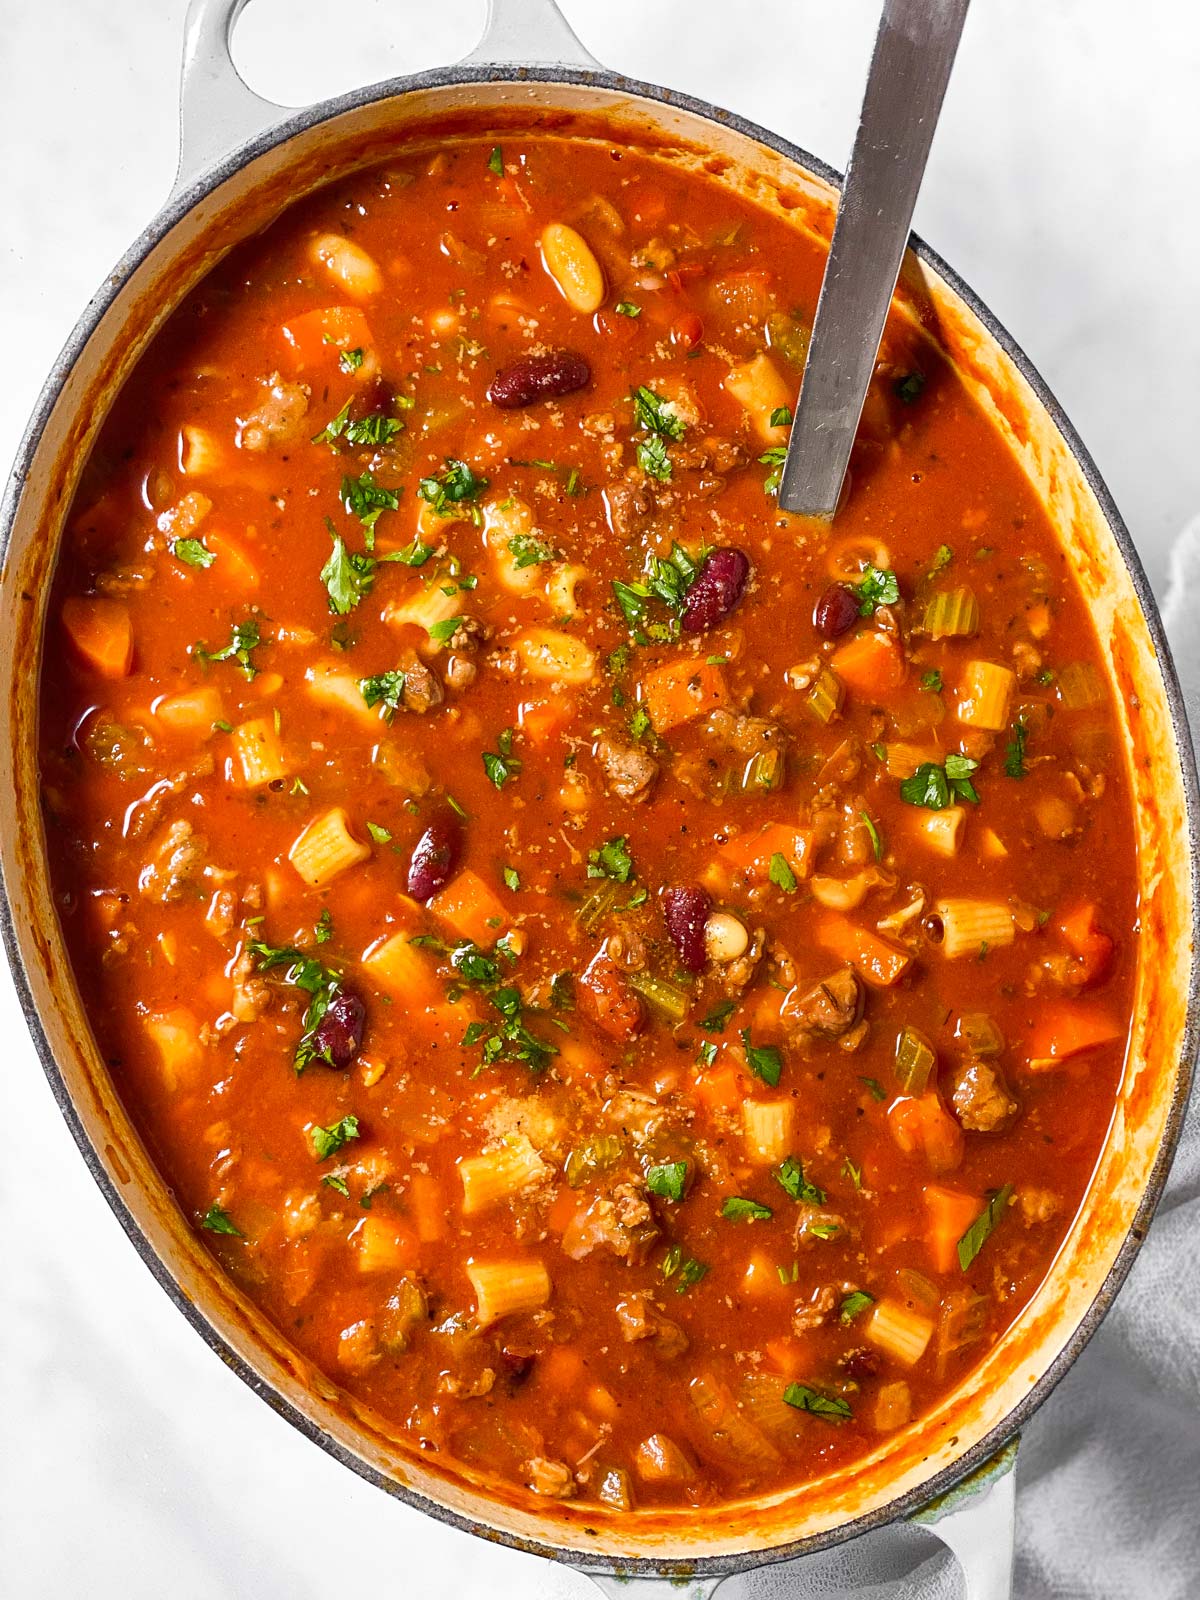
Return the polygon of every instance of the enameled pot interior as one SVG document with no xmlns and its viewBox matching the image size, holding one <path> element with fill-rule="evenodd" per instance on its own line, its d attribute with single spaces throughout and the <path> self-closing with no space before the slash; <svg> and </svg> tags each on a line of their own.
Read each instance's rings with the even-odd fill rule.
<svg viewBox="0 0 1200 1600">
<path fill-rule="evenodd" d="M 300 1359 L 234 1290 L 178 1213 L 135 1136 L 91 1041 L 54 915 L 44 859 L 36 766 L 37 675 L 45 602 L 63 518 L 95 428 L 147 341 L 184 294 L 233 243 L 265 224 L 300 193 L 407 145 L 467 128 L 534 129 L 656 146 L 670 159 L 697 166 L 827 239 L 836 195 L 827 175 L 770 136 L 677 97 L 600 74 L 481 72 L 454 71 L 370 90 L 292 120 L 170 206 L 99 296 L 44 397 L 9 496 L 12 530 L 3 579 L 0 719 L 13 770 L 13 796 L 0 818 L 15 976 L 56 1095 L 94 1173 L 147 1262 L 211 1345 L 276 1408 L 351 1467 L 435 1514 L 490 1537 L 590 1565 L 719 1571 L 835 1541 L 914 1509 L 994 1451 L 1066 1367 L 1114 1294 L 1152 1211 L 1183 1111 L 1192 1052 L 1195 778 L 1181 705 L 1144 578 L 1095 471 L 1031 371 L 966 293 L 928 252 L 906 258 L 899 304 L 947 353 L 1044 500 L 1109 651 L 1137 816 L 1141 957 L 1132 1036 L 1119 1104 L 1084 1206 L 1051 1273 L 1017 1324 L 974 1375 L 933 1414 L 881 1442 L 867 1461 L 792 1493 L 717 1510 L 624 1517 L 596 1507 L 534 1509 L 476 1475 L 454 1474 L 408 1454 L 381 1424 Z"/>
</svg>

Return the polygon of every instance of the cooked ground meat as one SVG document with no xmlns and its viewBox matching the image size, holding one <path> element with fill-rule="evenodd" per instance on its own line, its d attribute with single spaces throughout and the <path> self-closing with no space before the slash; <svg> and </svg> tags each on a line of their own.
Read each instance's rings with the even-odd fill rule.
<svg viewBox="0 0 1200 1600">
<path fill-rule="evenodd" d="M 660 1233 L 644 1193 L 632 1181 L 617 1183 L 610 1195 L 599 1195 L 583 1215 L 571 1224 L 563 1235 L 563 1251 L 573 1259 L 580 1259 L 600 1247 L 632 1264 L 644 1261 Z"/>
<path fill-rule="evenodd" d="M 817 1289 L 809 1301 L 797 1305 L 792 1314 L 792 1326 L 794 1331 L 799 1334 L 820 1326 L 824 1323 L 837 1304 L 838 1296 L 837 1292 L 832 1286 L 826 1285 Z"/>
<path fill-rule="evenodd" d="M 634 1295 L 618 1302 L 615 1308 L 624 1339 L 629 1342 L 650 1340 L 657 1355 L 669 1360 L 684 1354 L 689 1347 L 689 1339 L 682 1327 L 667 1317 L 642 1295 Z"/>
<path fill-rule="evenodd" d="M 571 1470 L 564 1462 L 543 1457 L 534 1457 L 523 1463 L 522 1469 L 527 1486 L 533 1493 L 546 1497 L 560 1499 L 572 1498 L 575 1491 L 575 1482 Z"/>
<path fill-rule="evenodd" d="M 1018 1189 L 1015 1199 L 1024 1223 L 1027 1227 L 1041 1224 L 1051 1219 L 1061 1210 L 1063 1202 L 1061 1196 L 1047 1189 L 1023 1186 Z"/>
<path fill-rule="evenodd" d="M 996 1132 L 1008 1125 L 1018 1110 L 1018 1104 L 1009 1092 L 999 1067 L 993 1062 L 977 1059 L 969 1059 L 958 1066 L 955 1072 L 951 1100 L 954 1113 L 965 1131 Z"/>
<path fill-rule="evenodd" d="M 194 885 L 204 871 L 208 844 L 203 837 L 194 833 L 191 822 L 181 819 L 171 824 L 152 850 L 139 875 L 139 890 L 148 898 L 163 904 L 178 900 Z"/>
<path fill-rule="evenodd" d="M 645 477 L 640 471 L 630 470 L 625 477 L 609 483 L 604 492 L 611 527 L 619 539 L 634 541 L 639 538 L 653 519 L 656 508 L 654 497 Z"/>
<path fill-rule="evenodd" d="M 636 802 L 647 799 L 659 773 L 659 763 L 645 751 L 635 746 L 624 745 L 606 737 L 601 737 L 594 747 L 594 754 L 604 773 L 606 787 L 610 794 L 627 801 Z"/>
<path fill-rule="evenodd" d="M 267 380 L 268 396 L 260 405 L 240 420 L 240 445 L 249 451 L 266 451 L 272 444 L 286 442 L 299 436 L 304 430 L 308 404 L 308 390 L 301 385 L 285 382 L 277 371 Z"/>
<path fill-rule="evenodd" d="M 794 991 L 785 998 L 781 1015 L 793 1037 L 839 1038 L 860 1021 L 863 1002 L 863 986 L 852 968 L 846 967 L 836 971 L 804 993 L 796 995 Z"/>
<path fill-rule="evenodd" d="M 442 703 L 444 698 L 443 686 L 437 674 L 412 650 L 402 652 L 401 667 L 404 673 L 403 704 L 405 708 L 418 714 L 424 714 Z"/>
</svg>

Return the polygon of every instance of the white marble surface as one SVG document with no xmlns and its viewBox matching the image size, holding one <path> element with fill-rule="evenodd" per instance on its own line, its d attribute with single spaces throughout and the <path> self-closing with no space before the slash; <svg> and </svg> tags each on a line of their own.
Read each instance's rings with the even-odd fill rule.
<svg viewBox="0 0 1200 1600">
<path fill-rule="evenodd" d="M 360 1590 L 438 1600 L 474 1591 L 501 1600 L 591 1593 L 586 1580 L 472 1541 L 397 1507 L 306 1444 L 246 1391 L 194 1336 L 139 1263 L 85 1172 L 47 1091 L 6 978 L 0 979 L 0 1035 L 4 1048 L 4 1158 L 0 1165 L 0 1267 L 6 1300 L 0 1320 L 0 1593 L 12 1600 L 152 1600 L 319 1600 Z M 1179 0 L 1150 0 L 1135 11 L 1116 0 L 976 0 L 918 214 L 918 227 L 982 295 L 1030 353 L 1079 426 L 1125 514 L 1157 587 L 1171 538 L 1200 505 L 1195 304 L 1200 243 L 1195 85 L 1200 79 L 1200 12 Z M 45 371 L 88 295 L 167 190 L 174 166 L 174 103 L 183 0 L 61 0 L 54 8 L 0 0 L 0 350 L 0 457 L 10 458 Z M 597 56 L 634 74 L 704 95 L 773 126 L 839 166 L 844 162 L 877 7 L 873 0 L 743 0 L 735 9 L 715 1 L 563 0 L 563 9 Z M 480 0 L 402 6 L 383 0 L 255 0 L 239 34 L 239 59 L 255 88 L 294 104 L 370 79 L 454 59 L 475 38 Z"/>
</svg>

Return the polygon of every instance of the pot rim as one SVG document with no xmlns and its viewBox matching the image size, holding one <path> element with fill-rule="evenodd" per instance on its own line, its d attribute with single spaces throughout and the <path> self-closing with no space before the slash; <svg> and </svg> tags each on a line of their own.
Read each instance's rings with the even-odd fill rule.
<svg viewBox="0 0 1200 1600">
<path fill-rule="evenodd" d="M 127 1206 L 84 1127 L 56 1061 L 32 995 L 9 898 L 7 863 L 0 860 L 0 931 L 19 1003 L 55 1100 L 93 1178 L 141 1259 L 179 1311 L 223 1363 L 299 1432 L 357 1475 L 426 1515 L 466 1533 L 581 1570 L 650 1577 L 668 1575 L 715 1579 L 823 1550 L 914 1514 L 984 1467 L 1014 1437 L 1059 1383 L 1099 1327 L 1126 1279 L 1161 1197 L 1183 1126 L 1200 1036 L 1200 785 L 1184 699 L 1153 591 L 1127 526 L 1085 445 L 1041 375 L 1004 326 L 971 289 L 917 234 L 911 234 L 907 250 L 936 273 L 976 318 L 1027 383 L 1081 470 L 1128 571 L 1158 662 L 1183 782 L 1188 835 L 1192 908 L 1192 950 L 1178 1076 L 1152 1170 L 1113 1264 L 1084 1315 L 1055 1360 L 995 1427 L 936 1475 L 876 1509 L 818 1533 L 776 1544 L 687 1560 L 627 1557 L 555 1544 L 477 1522 L 430 1496 L 386 1476 L 342 1444 L 273 1387 L 216 1329 L 201 1308 L 184 1293 Z M 135 270 L 197 205 L 259 156 L 343 114 L 416 91 L 474 84 L 531 83 L 601 89 L 690 113 L 757 142 L 839 189 L 842 175 L 820 159 L 751 120 L 695 97 L 602 68 L 468 62 L 381 81 L 288 113 L 172 192 L 92 297 L 57 357 L 23 434 L 0 506 L 0 604 L 6 600 L 7 556 L 18 505 L 43 433 L 78 357 Z"/>
</svg>

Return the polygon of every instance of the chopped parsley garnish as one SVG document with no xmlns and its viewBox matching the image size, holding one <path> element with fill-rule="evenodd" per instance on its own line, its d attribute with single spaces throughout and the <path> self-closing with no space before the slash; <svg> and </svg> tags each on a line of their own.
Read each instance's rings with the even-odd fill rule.
<svg viewBox="0 0 1200 1600">
<path fill-rule="evenodd" d="M 360 1138 L 360 1131 L 357 1117 L 351 1114 L 342 1117 L 338 1122 L 326 1127 L 315 1125 L 309 1129 L 309 1136 L 314 1155 L 319 1161 L 329 1159 L 351 1141 Z"/>
<path fill-rule="evenodd" d="M 780 445 L 769 448 L 757 458 L 760 464 L 771 466 L 772 470 L 765 479 L 763 485 L 764 494 L 776 495 L 782 480 L 782 472 L 787 453 L 787 446 Z"/>
<path fill-rule="evenodd" d="M 257 674 L 258 670 L 251 658 L 251 652 L 260 646 L 262 641 L 257 621 L 252 618 L 233 624 L 230 643 L 219 651 L 209 652 L 199 643 L 192 645 L 192 654 L 200 661 L 211 663 L 235 660 L 246 677 L 251 681 Z"/>
<path fill-rule="evenodd" d="M 1028 735 L 1027 725 L 1023 717 L 1018 717 L 1013 726 L 1013 739 L 1006 747 L 1006 756 L 1004 766 L 1005 773 L 1008 777 L 1019 780 L 1027 776 L 1028 769 L 1025 763 L 1026 744 Z"/>
<path fill-rule="evenodd" d="M 503 870 L 503 876 L 506 887 L 511 891 L 515 892 L 520 889 L 520 876 L 516 869 L 506 866 Z"/>
<path fill-rule="evenodd" d="M 655 435 L 676 441 L 681 440 L 685 433 L 685 425 L 671 401 L 665 400 L 644 384 L 636 389 L 633 396 L 636 422 L 638 426 Z"/>
<path fill-rule="evenodd" d="M 782 426 L 790 426 L 794 420 L 791 408 L 785 405 L 776 408 L 771 412 L 769 421 L 771 427 Z"/>
<path fill-rule="evenodd" d="M 673 1202 L 682 1201 L 685 1191 L 688 1169 L 686 1160 L 652 1166 L 646 1170 L 646 1183 L 650 1192 Z"/>
<path fill-rule="evenodd" d="M 345 1179 L 341 1174 L 335 1172 L 324 1175 L 321 1180 L 322 1184 L 331 1188 L 346 1198 L 350 1198 L 350 1191 Z"/>
<path fill-rule="evenodd" d="M 770 1220 L 774 1213 L 770 1207 L 746 1197 L 738 1196 L 729 1196 L 723 1203 L 721 1213 L 722 1217 L 729 1220 Z"/>
<path fill-rule="evenodd" d="M 456 614 L 433 623 L 427 630 L 430 640 L 436 643 L 448 643 L 459 629 L 461 618 Z"/>
<path fill-rule="evenodd" d="M 948 545 L 942 544 L 936 549 L 928 572 L 926 576 L 931 579 L 939 574 L 950 565 L 953 559 L 953 551 Z"/>
<path fill-rule="evenodd" d="M 839 1321 L 844 1325 L 849 1325 L 871 1305 L 875 1303 L 874 1296 L 864 1291 L 856 1290 L 844 1297 L 839 1306 Z"/>
<path fill-rule="evenodd" d="M 641 307 L 629 301 L 624 300 L 616 302 L 614 309 L 616 313 L 632 319 L 638 318 L 642 313 Z"/>
<path fill-rule="evenodd" d="M 454 947 L 450 953 L 450 964 L 468 984 L 484 987 L 497 983 L 501 980 L 499 964 L 473 943 L 468 941 Z"/>
<path fill-rule="evenodd" d="M 802 1161 L 793 1156 L 788 1156 L 772 1174 L 790 1198 L 799 1203 L 814 1206 L 824 1205 L 827 1197 L 825 1192 L 805 1178 Z"/>
<path fill-rule="evenodd" d="M 559 1053 L 557 1047 L 533 1035 L 523 1021 L 524 1008 L 520 990 L 506 984 L 492 991 L 487 997 L 501 1018 L 498 1022 L 473 1021 L 465 1031 L 462 1042 L 464 1047 L 481 1046 L 481 1069 L 499 1062 L 523 1062 L 535 1074 L 545 1070 L 554 1056 Z"/>
<path fill-rule="evenodd" d="M 684 1294 L 693 1286 L 699 1283 L 709 1271 L 708 1265 L 694 1258 L 684 1256 L 682 1246 L 676 1243 L 668 1251 L 661 1265 L 662 1276 L 667 1280 L 675 1279 L 675 1293 Z"/>
<path fill-rule="evenodd" d="M 891 569 L 880 569 L 869 564 L 864 570 L 859 582 L 852 587 L 859 601 L 859 614 L 864 617 L 871 616 L 880 605 L 895 605 L 899 600 L 899 588 L 896 574 Z"/>
<path fill-rule="evenodd" d="M 751 1040 L 751 1029 L 745 1028 L 740 1033 L 749 1070 L 757 1077 L 772 1087 L 777 1087 L 782 1071 L 782 1057 L 777 1047 L 769 1045 L 755 1047 Z"/>
<path fill-rule="evenodd" d="M 953 752 L 946 756 L 944 766 L 924 762 L 912 776 L 902 781 L 900 787 L 901 798 L 908 804 L 933 810 L 943 809 L 959 798 L 976 805 L 980 798 L 969 775 L 977 769 L 978 762 L 970 758 Z"/>
<path fill-rule="evenodd" d="M 920 688 L 925 691 L 935 693 L 941 693 L 944 687 L 942 674 L 940 670 L 935 668 L 925 673 L 921 680 Z"/>
<path fill-rule="evenodd" d="M 391 841 L 392 837 L 391 831 L 383 825 L 374 822 L 368 821 L 366 825 L 371 838 L 377 844 L 385 844 Z"/>
<path fill-rule="evenodd" d="M 794 893 L 797 888 L 797 879 L 785 856 L 779 852 L 774 852 L 770 859 L 768 876 L 771 883 L 786 893 Z"/>
<path fill-rule="evenodd" d="M 720 1003 L 701 1021 L 700 1026 L 704 1032 L 722 1034 L 736 1007 L 736 1000 L 728 1000 Z"/>
<path fill-rule="evenodd" d="M 606 878 L 621 884 L 628 884 L 634 872 L 633 860 L 628 848 L 627 836 L 619 836 L 607 841 L 596 849 L 589 851 L 587 873 L 588 878 Z"/>
<path fill-rule="evenodd" d="M 365 529 L 372 533 L 379 517 L 384 510 L 397 510 L 399 505 L 398 493 L 377 483 L 369 471 L 365 471 L 357 480 L 345 475 L 341 483 L 339 494 L 344 507 L 348 513 L 357 517 Z"/>
<path fill-rule="evenodd" d="M 327 523 L 333 542 L 333 549 L 320 573 L 320 580 L 327 590 L 329 609 L 336 615 L 343 616 L 353 610 L 373 589 L 376 563 L 372 557 L 349 551 L 340 534 Z"/>
<path fill-rule="evenodd" d="M 847 1156 L 843 1159 L 842 1171 L 851 1181 L 856 1190 L 862 1190 L 862 1169 Z"/>
<path fill-rule="evenodd" d="M 671 482 L 673 473 L 672 464 L 668 455 L 664 439 L 658 435 L 652 435 L 648 440 L 638 442 L 636 453 L 638 465 L 646 475 L 664 483 Z"/>
<path fill-rule="evenodd" d="M 467 462 L 445 457 L 445 469 L 439 476 L 430 476 L 420 480 L 417 492 L 419 497 L 433 508 L 434 514 L 448 519 L 457 515 L 461 507 L 465 506 L 472 521 L 479 523 L 482 519 L 478 506 L 470 503 L 476 500 L 488 486 L 489 480 L 476 474 Z"/>
<path fill-rule="evenodd" d="M 1005 1185 L 990 1198 L 986 1206 L 957 1244 L 958 1259 L 962 1270 L 967 1271 L 1003 1216 L 1014 1192 L 1012 1183 Z"/>
<path fill-rule="evenodd" d="M 491 150 L 487 164 L 488 170 L 497 176 L 503 176 L 504 170 L 502 147 L 496 144 Z"/>
<path fill-rule="evenodd" d="M 293 1064 L 297 1073 L 302 1072 L 313 1060 L 321 1060 L 327 1065 L 334 1065 L 328 1054 L 317 1051 L 313 1035 L 341 988 L 341 974 L 326 967 L 312 956 L 292 947 L 272 947 L 260 941 L 250 941 L 249 949 L 259 971 L 269 971 L 283 967 L 282 980 L 309 995 L 310 999 L 302 1020 L 302 1034 L 293 1054 Z"/>
<path fill-rule="evenodd" d="M 497 741 L 498 752 L 482 752 L 482 762 L 487 776 L 497 790 L 502 789 L 509 778 L 519 773 L 522 766 L 521 760 L 512 755 L 513 733 L 512 728 L 506 728 L 500 734 Z"/>
<path fill-rule="evenodd" d="M 714 1041 L 701 1041 L 698 1047 L 697 1058 L 698 1063 L 711 1068 L 715 1063 L 719 1048 Z"/>
<path fill-rule="evenodd" d="M 352 421 L 349 414 L 352 402 L 348 400 L 344 406 L 313 439 L 314 443 L 334 444 L 341 439 L 353 446 L 377 446 L 389 444 L 402 430 L 405 425 L 400 418 L 380 412 Z M 411 408 L 412 401 L 397 400 L 396 405 L 406 408 Z"/>
<path fill-rule="evenodd" d="M 887 1098 L 885 1090 L 878 1080 L 872 1077 L 860 1076 L 860 1080 L 866 1087 L 874 1100 L 881 1102 Z"/>
<path fill-rule="evenodd" d="M 556 558 L 556 552 L 550 547 L 530 534 L 516 533 L 509 541 L 508 546 L 515 568 L 522 569 L 533 565 L 553 562 Z"/>
<path fill-rule="evenodd" d="M 384 708 L 384 716 L 390 723 L 396 711 L 402 707 L 406 673 L 400 669 L 393 669 L 377 675 L 358 680 L 358 687 L 369 709 L 381 704 Z"/>
<path fill-rule="evenodd" d="M 883 839 L 877 826 L 871 817 L 865 812 L 860 812 L 860 818 L 867 830 L 871 840 L 874 857 L 877 862 L 882 860 L 884 849 Z"/>
<path fill-rule="evenodd" d="M 361 368 L 364 358 L 364 350 L 361 347 L 341 350 L 339 357 L 339 365 L 343 371 L 352 372 Z"/>
<path fill-rule="evenodd" d="M 333 930 L 332 915 L 328 908 L 324 908 L 314 928 L 314 936 L 318 944 L 327 943 L 332 938 Z"/>
<path fill-rule="evenodd" d="M 646 633 L 660 640 L 673 639 L 679 632 L 678 615 L 682 612 L 688 591 L 699 573 L 699 564 L 682 546 L 673 541 L 668 558 L 650 555 L 643 579 L 629 583 L 613 580 L 613 593 L 630 628 L 639 628 L 645 623 L 648 602 L 653 599 L 663 603 L 674 615 L 669 624 L 646 624 Z"/>
<path fill-rule="evenodd" d="M 202 540 L 193 538 L 180 538 L 171 543 L 171 554 L 183 564 L 195 568 L 205 569 L 213 565 L 216 560 L 216 554 L 205 546 Z"/>
<path fill-rule="evenodd" d="M 783 1394 L 783 1401 L 794 1408 L 831 1421 L 851 1419 L 853 1415 L 850 1405 L 844 1398 L 828 1394 L 801 1383 L 793 1382 L 786 1387 Z"/>
<path fill-rule="evenodd" d="M 638 705 L 628 718 L 628 729 L 633 738 L 640 740 L 650 731 L 650 719 L 645 707 Z"/>
<path fill-rule="evenodd" d="M 241 1238 L 245 1237 L 241 1231 L 222 1208 L 214 1203 L 209 1208 L 201 1220 L 201 1226 L 208 1231 L 218 1234 Z"/>
<path fill-rule="evenodd" d="M 574 991 L 574 977 L 569 971 L 563 971 L 555 974 L 551 981 L 551 1003 L 555 1008 L 563 1010 L 573 1010 L 575 1006 Z"/>
<path fill-rule="evenodd" d="M 925 375 L 918 370 L 914 370 L 895 381 L 893 387 L 896 394 L 904 404 L 912 404 L 919 398 L 923 391 L 926 383 Z"/>
<path fill-rule="evenodd" d="M 398 562 L 411 568 L 420 568 L 435 554 L 433 546 L 426 544 L 418 537 L 414 537 L 413 544 L 404 550 L 393 554 L 386 559 L 391 561 Z"/>
</svg>

